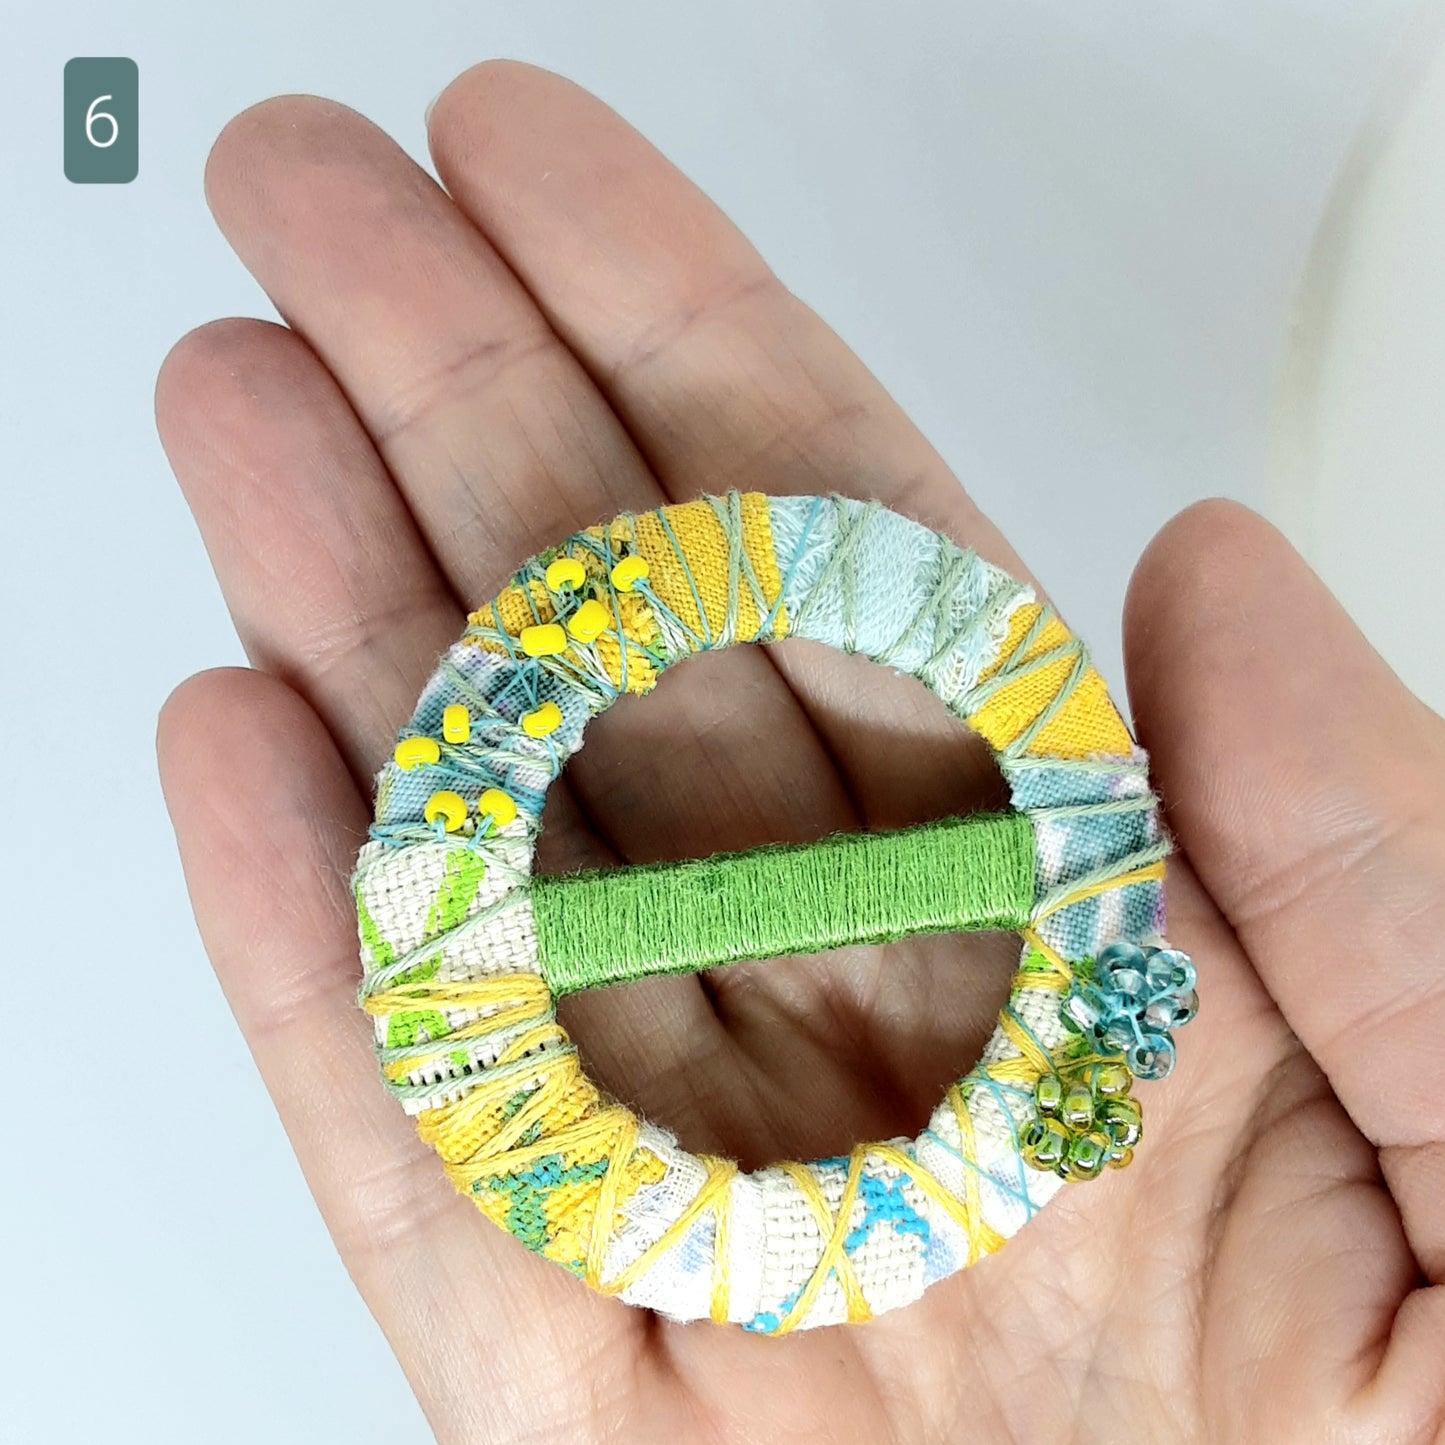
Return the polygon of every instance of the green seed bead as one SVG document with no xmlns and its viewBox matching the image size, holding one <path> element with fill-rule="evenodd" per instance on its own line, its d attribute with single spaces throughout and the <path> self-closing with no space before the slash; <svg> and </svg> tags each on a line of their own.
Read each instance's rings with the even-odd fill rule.
<svg viewBox="0 0 1445 1445">
<path fill-rule="evenodd" d="M 1038 1079 L 1035 1088 L 1035 1103 L 1040 1115 L 1051 1116 L 1058 1112 L 1064 1097 L 1064 1087 L 1062 1079 L 1056 1074 L 1045 1074 Z"/>
<path fill-rule="evenodd" d="M 1127 1067 L 1122 1063 L 1103 1063 L 1095 1069 L 1092 1082 L 1095 1093 L 1104 1098 L 1122 1097 L 1129 1094 L 1132 1087 L 1133 1078 Z"/>
<path fill-rule="evenodd" d="M 1070 1179 L 1088 1180 L 1097 1177 L 1109 1158 L 1112 1145 L 1107 1135 L 1097 1131 L 1092 1131 L 1074 1137 L 1070 1145 L 1067 1158 L 1067 1174 Z"/>
<path fill-rule="evenodd" d="M 1115 1146 L 1129 1148 L 1137 1144 L 1142 1134 L 1142 1112 L 1137 1102 L 1131 1098 L 1114 1098 L 1102 1102 L 1097 1113 L 1097 1122 Z"/>
<path fill-rule="evenodd" d="M 1025 1162 L 1035 1169 L 1048 1171 L 1058 1169 L 1067 1156 L 1071 1141 L 1069 1133 L 1057 1119 L 1035 1119 L 1025 1131 L 1020 1142 L 1021 1152 Z"/>
<path fill-rule="evenodd" d="M 1093 1093 L 1087 1084 L 1075 1083 L 1070 1086 L 1065 1093 L 1060 1108 L 1060 1116 L 1065 1124 L 1074 1131 L 1088 1129 L 1093 1123 L 1095 1112 L 1095 1101 Z"/>
<path fill-rule="evenodd" d="M 1110 1151 L 1108 1161 L 1109 1167 L 1117 1169 L 1125 1168 L 1132 1162 L 1134 1155 L 1134 1149 L 1115 1145 Z"/>
</svg>

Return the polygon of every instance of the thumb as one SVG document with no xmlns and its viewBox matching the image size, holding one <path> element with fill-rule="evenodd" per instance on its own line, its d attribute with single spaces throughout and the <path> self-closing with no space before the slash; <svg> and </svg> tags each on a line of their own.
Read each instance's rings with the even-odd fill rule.
<svg viewBox="0 0 1445 1445">
<path fill-rule="evenodd" d="M 1445 724 L 1405 688 L 1306 564 L 1274 528 L 1243 507 L 1211 501 L 1181 514 L 1153 542 L 1136 572 L 1126 605 L 1126 655 L 1134 714 L 1174 830 L 1204 884 L 1232 925 L 1291 1028 L 1320 1065 L 1360 1131 L 1374 1143 L 1416 1259 L 1428 1280 L 1445 1281 Z"/>
</svg>

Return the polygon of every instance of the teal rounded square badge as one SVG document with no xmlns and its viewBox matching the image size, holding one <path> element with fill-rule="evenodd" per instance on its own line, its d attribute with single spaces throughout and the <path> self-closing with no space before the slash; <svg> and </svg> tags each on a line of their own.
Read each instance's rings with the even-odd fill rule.
<svg viewBox="0 0 1445 1445">
<path fill-rule="evenodd" d="M 71 182 L 86 184 L 123 184 L 134 180 L 138 172 L 138 68 L 134 60 L 124 57 L 76 57 L 67 62 L 64 71 L 64 173 Z"/>
</svg>

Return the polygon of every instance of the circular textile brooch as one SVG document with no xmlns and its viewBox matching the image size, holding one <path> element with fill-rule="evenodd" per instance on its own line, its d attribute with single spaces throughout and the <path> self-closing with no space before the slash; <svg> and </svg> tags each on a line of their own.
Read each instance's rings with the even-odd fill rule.
<svg viewBox="0 0 1445 1445">
<path fill-rule="evenodd" d="M 1197 1009 L 1191 961 L 1161 939 L 1163 862 L 1169 850 L 1145 763 L 1081 645 L 1028 587 L 927 528 L 878 506 L 845 499 L 732 494 L 630 515 L 585 531 L 527 562 L 440 661 L 378 782 L 375 821 L 353 877 L 365 971 L 359 998 L 374 1021 L 382 1075 L 461 1190 L 498 1225 L 600 1291 L 681 1320 L 709 1317 L 768 1334 L 864 1318 L 915 1300 L 930 1284 L 998 1249 L 1063 1187 L 1127 1164 L 1142 1131 L 1134 1081 L 1161 1078 L 1174 1064 L 1174 1033 Z M 792 636 L 814 639 L 915 676 L 991 746 L 1012 798 L 1010 811 L 677 863 L 548 878 L 530 871 L 545 795 L 595 716 L 623 694 L 649 692 L 662 669 L 704 650 Z M 559 995 L 641 977 L 903 937 L 909 933 L 1015 929 L 1024 941 L 1009 999 L 979 1063 L 948 1091 L 916 1139 L 859 1144 L 848 1156 L 741 1172 L 729 1160 L 695 1155 L 592 1084 L 554 1013 Z"/>
</svg>

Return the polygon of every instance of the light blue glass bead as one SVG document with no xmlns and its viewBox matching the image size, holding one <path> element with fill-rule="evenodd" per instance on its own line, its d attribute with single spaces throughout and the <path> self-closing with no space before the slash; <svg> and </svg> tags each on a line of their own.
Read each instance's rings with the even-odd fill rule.
<svg viewBox="0 0 1445 1445">
<path fill-rule="evenodd" d="M 1146 974 L 1149 989 L 1152 993 L 1169 992 L 1184 992 L 1194 987 L 1195 973 L 1192 962 L 1187 955 L 1177 950 L 1170 949 L 1154 951 L 1147 959 Z"/>
<path fill-rule="evenodd" d="M 1114 993 L 1131 1000 L 1145 996 L 1147 987 L 1146 972 L 1129 963 L 1120 962 L 1115 964 L 1102 974 L 1101 981 Z"/>
<path fill-rule="evenodd" d="M 1116 1017 L 1103 1029 L 1103 1042 L 1113 1049 L 1120 1050 L 1127 1050 L 1139 1040 L 1139 1029 L 1128 1017 Z"/>
<path fill-rule="evenodd" d="M 1166 1034 L 1150 1034 L 1126 1050 L 1126 1061 L 1131 1072 L 1139 1079 L 1145 1081 L 1155 1081 L 1165 1078 L 1173 1069 L 1176 1053 L 1172 1039 Z"/>
<path fill-rule="evenodd" d="M 1175 1005 L 1175 1015 L 1171 1027 L 1177 1028 L 1189 1023 L 1197 1016 L 1199 1005 L 1198 993 L 1192 987 L 1188 992 L 1177 998 Z"/>
<path fill-rule="evenodd" d="M 1136 945 L 1125 941 L 1114 941 L 1102 950 L 1095 961 L 1096 973 L 1107 973 L 1117 966 L 1122 965 L 1138 968 L 1144 968 L 1144 951 Z"/>
<path fill-rule="evenodd" d="M 1167 1030 L 1175 1023 L 1176 1013 L 1176 1001 L 1171 995 L 1165 995 L 1156 998 L 1145 1007 L 1141 1016 L 1141 1025 L 1147 1030 L 1158 1032 Z"/>
</svg>

